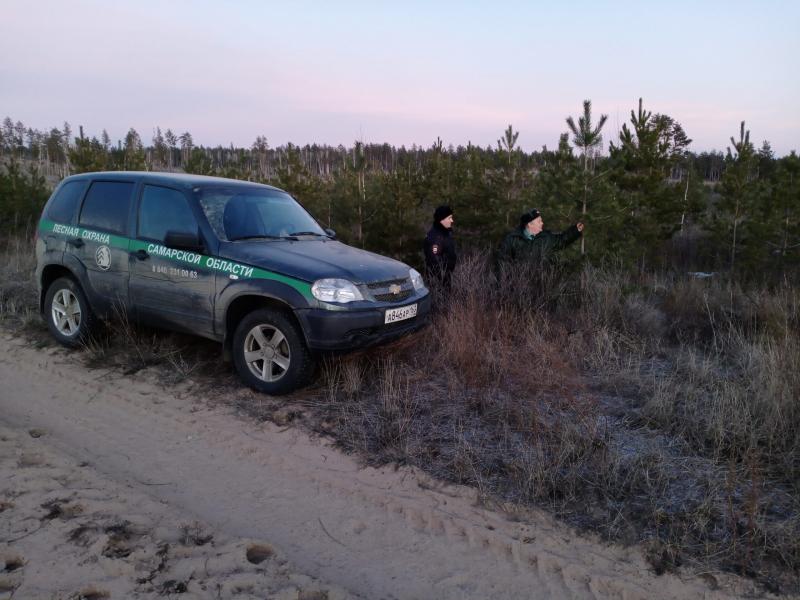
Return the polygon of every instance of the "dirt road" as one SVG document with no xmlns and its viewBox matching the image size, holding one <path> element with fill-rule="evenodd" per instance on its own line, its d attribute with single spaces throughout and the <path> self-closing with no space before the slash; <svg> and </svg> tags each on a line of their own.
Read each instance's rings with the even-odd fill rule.
<svg viewBox="0 0 800 600">
<path fill-rule="evenodd" d="M 188 387 L 160 390 L 143 371 L 133 377 L 82 367 L 78 357 L 59 348 L 32 349 L 22 339 L 0 337 L 0 466 L 0 557 L 7 565 L 0 575 L 0 598 L 128 598 L 183 593 L 200 598 L 324 598 L 413 599 L 444 598 L 724 598 L 731 580 L 712 576 L 654 576 L 637 549 L 624 550 L 576 534 L 539 513 L 526 514 L 521 521 L 477 506 L 474 491 L 437 483 L 411 469 L 370 469 L 299 431 L 249 422 L 210 404 Z"/>
</svg>

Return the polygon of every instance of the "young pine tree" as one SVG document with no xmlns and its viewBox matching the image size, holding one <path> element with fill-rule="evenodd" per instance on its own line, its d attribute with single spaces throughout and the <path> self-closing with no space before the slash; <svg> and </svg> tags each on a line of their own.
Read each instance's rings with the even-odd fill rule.
<svg viewBox="0 0 800 600">
<path fill-rule="evenodd" d="M 591 100 L 584 100 L 583 106 L 584 112 L 576 124 L 571 116 L 565 120 L 573 136 L 573 143 L 582 151 L 582 183 L 581 218 L 585 219 L 587 214 L 591 197 L 590 189 L 594 180 L 595 159 L 595 152 L 602 147 L 602 136 L 601 131 L 607 120 L 607 116 L 602 114 L 596 126 L 592 123 Z M 581 254 L 585 255 L 585 237 L 581 237 Z"/>
</svg>

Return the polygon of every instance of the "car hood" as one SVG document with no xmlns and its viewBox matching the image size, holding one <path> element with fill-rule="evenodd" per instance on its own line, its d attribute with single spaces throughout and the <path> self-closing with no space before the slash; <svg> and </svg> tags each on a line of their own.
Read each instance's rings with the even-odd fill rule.
<svg viewBox="0 0 800 600">
<path fill-rule="evenodd" d="M 221 257 L 310 282 L 323 278 L 343 278 L 358 284 L 364 284 L 408 277 L 409 267 L 402 262 L 370 252 L 352 247 L 334 240 L 283 240 L 279 241 L 244 241 L 223 243 L 219 253 Z"/>
</svg>

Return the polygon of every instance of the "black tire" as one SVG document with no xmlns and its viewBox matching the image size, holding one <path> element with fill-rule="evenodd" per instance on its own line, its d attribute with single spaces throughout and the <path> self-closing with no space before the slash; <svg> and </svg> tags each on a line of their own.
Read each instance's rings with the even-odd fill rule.
<svg viewBox="0 0 800 600">
<path fill-rule="evenodd" d="M 267 308 L 255 310 L 244 317 L 237 327 L 233 339 L 233 361 L 238 374 L 245 383 L 258 391 L 272 395 L 286 394 L 304 385 L 313 373 L 314 362 L 297 327 L 289 317 L 279 311 Z"/>
<path fill-rule="evenodd" d="M 68 347 L 76 347 L 86 342 L 93 332 L 96 322 L 94 314 L 80 286 L 72 279 L 68 277 L 62 277 L 53 282 L 48 288 L 46 292 L 43 315 L 51 333 L 58 342 Z"/>
</svg>

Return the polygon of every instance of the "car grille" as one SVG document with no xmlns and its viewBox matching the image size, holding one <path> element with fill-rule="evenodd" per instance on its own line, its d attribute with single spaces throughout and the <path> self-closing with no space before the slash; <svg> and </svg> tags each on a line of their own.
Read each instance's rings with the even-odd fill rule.
<svg viewBox="0 0 800 600">
<path fill-rule="evenodd" d="M 399 302 L 404 300 L 408 298 L 412 294 L 412 290 L 403 290 L 397 294 L 390 293 L 380 294 L 373 294 L 374 299 L 378 301 L 385 302 Z"/>
<path fill-rule="evenodd" d="M 412 295 L 414 291 L 411 281 L 407 277 L 402 279 L 398 279 L 372 283 L 367 285 L 370 294 L 374 300 L 382 302 L 400 302 L 406 299 Z"/>
</svg>

